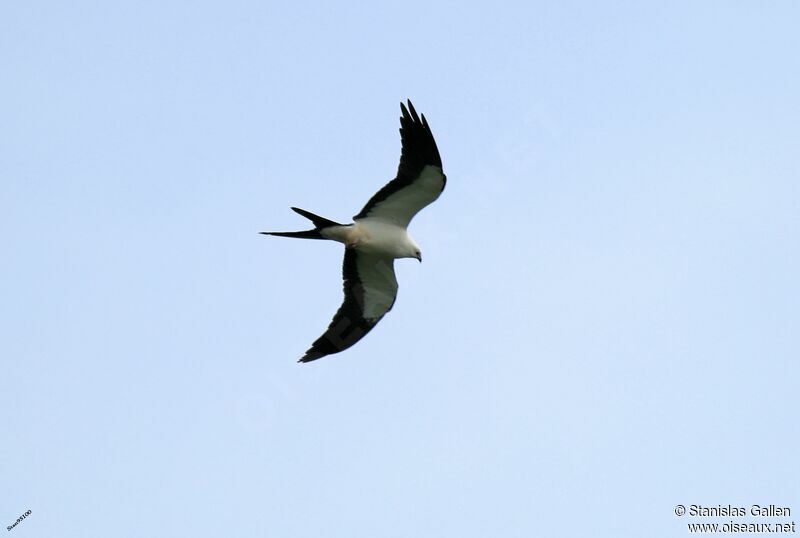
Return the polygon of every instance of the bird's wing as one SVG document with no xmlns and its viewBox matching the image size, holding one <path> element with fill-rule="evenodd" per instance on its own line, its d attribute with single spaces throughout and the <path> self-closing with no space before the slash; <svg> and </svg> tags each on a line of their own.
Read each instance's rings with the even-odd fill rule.
<svg viewBox="0 0 800 538">
<path fill-rule="evenodd" d="M 354 220 L 370 217 L 384 220 L 405 228 L 419 211 L 437 199 L 445 187 L 446 177 L 443 172 L 441 159 L 433 135 L 423 114 L 420 118 L 409 99 L 407 108 L 401 103 L 402 114 L 400 131 L 402 144 L 402 150 L 397 176 L 377 192 L 367 203 Z"/>
<path fill-rule="evenodd" d="M 360 252 L 349 247 L 345 252 L 343 267 L 344 302 L 334 316 L 326 332 L 315 341 L 299 362 L 309 362 L 344 350 L 352 346 L 370 331 L 392 307 L 396 298 L 398 286 L 394 271 L 392 258 Z"/>
</svg>

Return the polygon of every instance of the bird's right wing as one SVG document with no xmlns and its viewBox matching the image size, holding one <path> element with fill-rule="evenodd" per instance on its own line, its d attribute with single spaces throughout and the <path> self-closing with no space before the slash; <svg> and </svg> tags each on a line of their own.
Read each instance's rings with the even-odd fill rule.
<svg viewBox="0 0 800 538">
<path fill-rule="evenodd" d="M 413 217 L 422 209 L 437 199 L 445 187 L 446 181 L 439 152 L 431 130 L 424 116 L 419 116 L 409 100 L 407 108 L 401 103 L 402 116 L 400 129 L 402 148 L 400 161 L 396 178 L 380 189 L 367 203 L 354 220 L 366 218 L 376 218 L 406 228 Z"/>
<path fill-rule="evenodd" d="M 392 258 L 368 254 L 349 248 L 345 251 L 343 266 L 344 294 L 344 302 L 334 316 L 326 332 L 315 341 L 299 362 L 309 362 L 344 350 L 352 346 L 370 331 L 392 307 L 396 298 L 398 286 L 394 271 Z"/>
</svg>

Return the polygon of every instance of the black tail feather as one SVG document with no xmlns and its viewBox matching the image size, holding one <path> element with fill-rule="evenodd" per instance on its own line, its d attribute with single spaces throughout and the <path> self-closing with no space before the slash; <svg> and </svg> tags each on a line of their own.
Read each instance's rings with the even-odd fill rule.
<svg viewBox="0 0 800 538">
<path fill-rule="evenodd" d="M 276 236 L 297 238 L 318 239 L 326 239 L 320 234 L 319 230 L 313 230 L 293 232 L 260 232 L 261 234 L 268 235 Z"/>
<path fill-rule="evenodd" d="M 260 232 L 261 234 L 285 237 L 313 239 L 327 239 L 319 232 L 324 228 L 335 226 L 344 226 L 336 222 L 314 214 L 300 208 L 292 207 L 293 211 L 312 221 L 316 228 L 312 230 L 293 232 Z"/>
<path fill-rule="evenodd" d="M 295 207 L 291 207 L 292 210 L 306 218 L 312 221 L 315 226 L 319 229 L 332 226 L 342 226 L 342 224 L 336 222 L 320 216 L 314 214 L 308 211 Z"/>
</svg>

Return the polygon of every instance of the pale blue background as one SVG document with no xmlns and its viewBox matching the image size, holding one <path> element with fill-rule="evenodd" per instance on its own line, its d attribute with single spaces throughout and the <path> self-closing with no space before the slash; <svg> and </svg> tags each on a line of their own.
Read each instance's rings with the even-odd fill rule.
<svg viewBox="0 0 800 538">
<path fill-rule="evenodd" d="M 0 355 L 2 359 L 0 477 L 0 525 L 8 526 L 27 509 L 33 514 L 10 533 L 17 537 L 467 537 L 684 536 L 686 519 L 673 515 L 675 504 L 780 504 L 800 513 L 798 443 L 800 327 L 800 10 L 795 2 L 410 2 L 387 3 L 243 2 L 4 2 L 0 8 Z M 340 245 L 259 236 L 257 231 L 302 229 L 307 222 L 287 209 L 292 204 L 344 221 L 395 173 L 399 152 L 398 103 L 409 96 L 427 116 L 439 144 L 449 182 L 444 195 L 411 225 L 426 261 L 396 264 L 401 287 L 395 309 L 358 347 L 310 365 L 294 362 L 325 327 L 340 301 Z"/>
</svg>

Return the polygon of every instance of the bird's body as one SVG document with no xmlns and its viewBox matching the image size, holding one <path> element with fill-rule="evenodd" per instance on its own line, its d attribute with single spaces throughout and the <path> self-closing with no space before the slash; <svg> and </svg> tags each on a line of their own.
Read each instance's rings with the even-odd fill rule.
<svg viewBox="0 0 800 538">
<path fill-rule="evenodd" d="M 420 249 L 408 234 L 406 229 L 395 224 L 374 218 L 355 219 L 354 224 L 327 228 L 319 231 L 324 238 L 343 243 L 346 247 L 367 253 L 371 253 L 396 259 L 410 257 L 416 257 Z"/>
<path fill-rule="evenodd" d="M 341 224 L 298 208 L 291 208 L 314 223 L 315 229 L 297 232 L 261 232 L 266 234 L 287 237 L 333 240 L 345 244 L 345 254 L 343 266 L 344 301 L 325 333 L 313 343 L 300 362 L 307 362 L 347 349 L 368 333 L 393 306 L 398 288 L 393 265 L 395 259 L 414 258 L 422 261 L 420 248 L 407 233 L 407 226 L 417 212 L 438 198 L 446 183 L 438 150 L 424 116 L 420 118 L 409 100 L 408 109 L 402 104 L 401 130 L 402 152 L 397 176 L 374 195 L 350 224 Z"/>
</svg>

